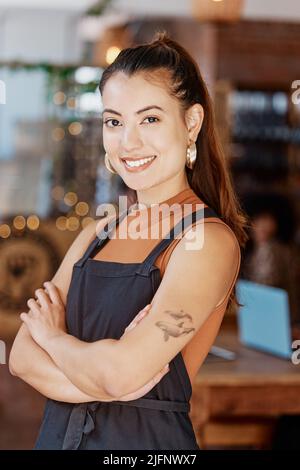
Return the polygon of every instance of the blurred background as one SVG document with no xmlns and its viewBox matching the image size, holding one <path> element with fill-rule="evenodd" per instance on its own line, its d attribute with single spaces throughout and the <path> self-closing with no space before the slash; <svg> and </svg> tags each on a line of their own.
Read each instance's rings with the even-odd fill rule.
<svg viewBox="0 0 300 470">
<path fill-rule="evenodd" d="M 27 310 L 26 301 L 45 280 L 51 279 L 69 246 L 83 227 L 95 218 L 98 205 L 107 202 L 117 203 L 118 196 L 128 191 L 117 175 L 113 175 L 105 169 L 100 116 L 102 108 L 98 85 L 102 73 L 123 48 L 150 40 L 156 31 L 164 29 L 193 55 L 199 65 L 214 102 L 218 128 L 231 170 L 234 186 L 244 209 L 251 217 L 250 239 L 243 253 L 240 278 L 288 292 L 290 324 L 294 338 L 299 338 L 300 308 L 300 262 L 300 12 L 299 0 L 163 0 L 141 1 L 135 0 L 0 0 L 0 338 L 5 342 L 6 350 L 0 368 L 0 449 L 31 449 L 36 438 L 45 399 L 19 379 L 9 374 L 7 365 L 9 348 L 20 325 L 19 312 Z M 201 445 L 206 448 L 269 448 L 283 443 L 287 427 L 293 433 L 290 442 L 300 429 L 298 418 L 300 411 L 300 366 L 269 354 L 248 349 L 238 341 L 236 310 L 225 315 L 218 344 L 237 352 L 235 361 L 207 359 L 199 374 L 197 401 L 193 401 L 193 422 Z M 201 398 L 212 397 L 206 409 Z M 218 391 L 224 402 L 221 408 Z"/>
</svg>

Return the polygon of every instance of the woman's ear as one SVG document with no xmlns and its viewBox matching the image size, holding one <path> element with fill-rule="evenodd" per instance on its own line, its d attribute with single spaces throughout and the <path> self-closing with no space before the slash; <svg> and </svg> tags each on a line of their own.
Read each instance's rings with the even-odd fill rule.
<svg viewBox="0 0 300 470">
<path fill-rule="evenodd" d="M 185 119 L 188 132 L 189 138 L 191 141 L 196 142 L 199 133 L 201 128 L 204 117 L 204 110 L 201 104 L 197 103 L 196 103 L 190 107 L 186 112 Z"/>
</svg>

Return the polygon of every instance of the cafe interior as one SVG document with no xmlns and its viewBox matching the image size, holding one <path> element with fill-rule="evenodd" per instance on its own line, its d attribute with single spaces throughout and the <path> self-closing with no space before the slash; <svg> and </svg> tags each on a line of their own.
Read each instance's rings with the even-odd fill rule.
<svg viewBox="0 0 300 470">
<path fill-rule="evenodd" d="M 26 302 L 43 283 L 53 277 L 73 241 L 88 224 L 97 219 L 97 207 L 103 203 L 117 204 L 119 195 L 129 194 L 119 175 L 110 173 L 105 166 L 101 126 L 102 103 L 98 85 L 103 72 L 114 60 L 122 49 L 150 41 L 156 31 L 165 31 L 189 51 L 198 64 L 212 98 L 218 131 L 231 173 L 233 185 L 242 208 L 249 217 L 249 239 L 242 251 L 242 261 L 236 287 L 241 306 L 234 306 L 226 312 L 216 339 L 194 381 L 190 415 L 199 446 L 208 450 L 258 450 L 297 449 L 300 430 L 300 242 L 300 3 L 296 0 L 154 0 L 150 2 L 134 0 L 0 0 L 0 351 L 0 450 L 32 449 L 40 426 L 46 397 L 9 372 L 8 361 L 10 349 L 21 324 L 20 312 L 28 310 Z"/>
</svg>

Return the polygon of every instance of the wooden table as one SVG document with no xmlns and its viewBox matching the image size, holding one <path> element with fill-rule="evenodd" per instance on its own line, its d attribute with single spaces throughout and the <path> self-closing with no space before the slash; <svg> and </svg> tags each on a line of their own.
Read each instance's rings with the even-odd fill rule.
<svg viewBox="0 0 300 470">
<path fill-rule="evenodd" d="M 282 359 L 241 345 L 238 340 L 237 330 L 221 330 L 214 345 L 235 351 L 238 357 L 232 361 L 227 361 L 208 357 L 202 366 L 193 384 L 193 393 L 191 401 L 191 417 L 199 445 L 204 448 L 215 447 L 250 446 L 260 448 L 268 447 L 272 439 L 274 424 L 279 416 L 285 414 L 300 414 L 300 365 L 294 365 L 291 361 Z"/>
</svg>

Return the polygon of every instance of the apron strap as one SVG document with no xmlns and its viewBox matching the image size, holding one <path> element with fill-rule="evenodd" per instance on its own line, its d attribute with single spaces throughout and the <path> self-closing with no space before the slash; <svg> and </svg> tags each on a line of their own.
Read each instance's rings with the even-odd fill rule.
<svg viewBox="0 0 300 470">
<path fill-rule="evenodd" d="M 181 402 L 181 401 L 166 400 L 143 398 L 138 398 L 138 399 L 127 401 L 117 401 L 117 400 L 110 402 L 103 402 L 112 405 L 117 405 L 134 406 L 134 407 L 165 411 L 180 412 L 189 413 L 190 409 L 190 402 L 185 401 Z"/>
<path fill-rule="evenodd" d="M 214 217 L 219 218 L 219 217 L 214 210 L 208 207 L 205 207 L 188 215 L 180 220 L 171 230 L 168 235 L 161 240 L 154 248 L 149 254 L 136 272 L 141 275 L 148 276 L 153 266 L 156 259 L 172 242 L 178 235 L 183 233 L 186 229 L 191 226 L 197 221 L 207 218 Z"/>
<path fill-rule="evenodd" d="M 110 406 L 121 405 L 127 407 L 134 407 L 171 412 L 177 412 L 190 413 L 190 402 L 185 401 L 181 402 L 179 401 L 141 398 L 128 401 L 117 401 L 119 400 L 104 402 L 91 402 L 75 404 L 74 405 L 70 415 L 62 446 L 62 450 L 77 450 L 81 443 L 83 435 L 89 435 L 95 428 L 95 424 L 96 414 L 99 406 Z"/>
<path fill-rule="evenodd" d="M 141 275 L 148 276 L 155 261 L 162 251 L 164 251 L 176 237 L 184 231 L 187 227 L 192 226 L 193 223 L 204 218 L 214 217 L 219 218 L 219 217 L 214 210 L 208 207 L 205 207 L 188 215 L 180 220 L 171 230 L 168 235 L 159 242 L 150 253 L 141 265 L 136 272 Z M 105 226 L 90 244 L 84 254 L 74 265 L 77 266 L 82 267 L 88 258 L 93 256 L 94 250 L 98 250 L 106 243 L 109 238 L 109 236 L 118 225 L 127 215 L 130 209 L 131 208 L 127 208 L 116 218 L 106 224 Z"/>
<path fill-rule="evenodd" d="M 97 250 L 105 244 L 109 238 L 109 236 L 118 225 L 126 216 L 128 212 L 128 209 L 126 209 L 116 218 L 107 223 L 103 229 L 96 236 L 92 241 L 84 254 L 75 264 L 75 266 L 82 267 L 86 261 L 89 257 L 93 257 L 94 250 Z"/>
</svg>

